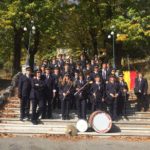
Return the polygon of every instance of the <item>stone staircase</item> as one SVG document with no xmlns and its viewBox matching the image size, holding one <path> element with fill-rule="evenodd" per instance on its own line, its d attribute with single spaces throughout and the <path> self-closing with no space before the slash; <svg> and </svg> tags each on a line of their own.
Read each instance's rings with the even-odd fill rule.
<svg viewBox="0 0 150 150">
<path fill-rule="evenodd" d="M 68 125 L 74 125 L 75 127 L 77 120 L 78 120 L 76 115 L 75 112 L 71 112 L 70 115 L 71 119 L 69 120 L 61 120 L 61 115 L 58 111 L 54 111 L 53 115 L 55 119 L 42 119 L 40 124 L 36 125 L 31 125 L 33 124 L 29 121 L 25 121 L 23 122 L 19 121 L 19 99 L 15 96 L 13 97 L 9 97 L 0 111 L 0 133 L 3 134 L 9 134 L 23 136 L 38 136 L 46 134 L 47 135 L 65 135 L 66 133 L 66 129 Z M 108 133 L 103 134 L 99 134 L 90 129 L 86 132 L 82 133 L 78 132 L 78 135 L 93 136 L 100 137 L 121 136 L 135 136 L 150 137 L 150 112 L 137 112 L 136 109 L 136 98 L 135 96 L 131 91 L 129 100 L 126 105 L 127 107 L 127 116 L 125 117 L 120 118 L 119 121 L 115 121 L 113 122 L 113 126 L 110 132 Z"/>
</svg>

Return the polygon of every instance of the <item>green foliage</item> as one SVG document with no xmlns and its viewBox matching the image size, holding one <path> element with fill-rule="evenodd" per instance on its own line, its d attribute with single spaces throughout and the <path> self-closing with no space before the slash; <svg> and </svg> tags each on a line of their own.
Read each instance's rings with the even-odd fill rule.
<svg viewBox="0 0 150 150">
<path fill-rule="evenodd" d="M 38 52 L 36 56 L 37 59 L 44 58 L 50 58 L 56 54 L 56 48 L 71 48 L 73 52 L 73 56 L 77 56 L 83 52 L 87 52 L 92 57 L 95 53 L 95 48 L 99 52 L 101 48 L 102 49 L 110 49 L 111 51 L 112 43 L 108 41 L 107 37 L 111 30 L 111 26 L 115 24 L 115 32 L 122 34 L 123 36 L 120 41 L 115 42 L 123 42 L 122 53 L 125 57 L 128 53 L 132 57 L 145 57 L 149 53 L 150 27 L 149 23 L 150 17 L 150 10 L 149 8 L 150 4 L 150 0 L 114 0 L 116 1 L 108 0 L 80 0 L 80 5 L 68 4 L 67 5 L 66 0 L 1 0 L 0 5 L 0 64 L 3 64 L 3 62 L 8 62 L 12 61 L 12 55 L 14 47 L 13 38 L 14 33 L 14 29 L 22 29 L 26 26 L 28 29 L 31 24 L 32 19 L 36 28 L 40 33 L 40 43 L 38 47 Z M 23 33 L 22 38 L 22 60 L 25 60 L 26 52 L 24 45 L 24 40 L 28 41 L 28 33 Z M 34 42 L 32 38 L 31 46 L 33 46 Z"/>
</svg>

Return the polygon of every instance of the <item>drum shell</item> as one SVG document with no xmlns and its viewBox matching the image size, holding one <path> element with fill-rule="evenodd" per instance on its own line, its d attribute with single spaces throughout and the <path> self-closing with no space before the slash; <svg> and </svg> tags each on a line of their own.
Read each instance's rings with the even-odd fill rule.
<svg viewBox="0 0 150 150">
<path fill-rule="evenodd" d="M 109 114 L 108 114 L 103 111 L 99 110 L 94 112 L 90 115 L 88 122 L 89 122 L 89 126 L 94 129 L 97 133 L 106 133 L 106 132 L 110 131 L 110 130 L 112 127 L 112 120 Z M 100 131 L 99 131 L 94 128 L 93 121 L 94 117 L 98 114 L 100 113 L 103 113 L 107 116 L 110 121 L 109 127 L 107 129 Z"/>
<path fill-rule="evenodd" d="M 83 119 L 79 119 L 76 124 L 76 127 L 79 132 L 86 132 L 88 129 L 88 122 L 87 121 Z M 81 128 L 79 128 L 78 124 L 79 126 L 79 123 L 83 123 L 81 124 Z M 85 125 L 84 128 L 86 129 L 83 130 L 82 126 L 83 128 L 83 125 Z"/>
</svg>

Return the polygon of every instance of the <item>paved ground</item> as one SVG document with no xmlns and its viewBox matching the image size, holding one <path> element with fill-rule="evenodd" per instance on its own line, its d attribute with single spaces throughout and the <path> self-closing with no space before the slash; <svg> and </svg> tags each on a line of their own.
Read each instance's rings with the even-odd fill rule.
<svg viewBox="0 0 150 150">
<path fill-rule="evenodd" d="M 140 150 L 148 150 L 150 146 L 150 143 L 146 142 L 134 142 L 116 141 L 104 140 L 100 139 L 96 140 L 80 141 L 73 142 L 73 141 L 51 141 L 46 139 L 34 138 L 20 137 L 16 137 L 18 138 L 12 138 L 0 139 L 0 150 L 99 150 L 97 149 L 104 150 L 135 150 L 133 149 Z"/>
</svg>

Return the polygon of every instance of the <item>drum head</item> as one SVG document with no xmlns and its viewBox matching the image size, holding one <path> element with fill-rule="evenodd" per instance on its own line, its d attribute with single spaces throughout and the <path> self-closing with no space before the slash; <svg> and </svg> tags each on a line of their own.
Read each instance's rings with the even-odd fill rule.
<svg viewBox="0 0 150 150">
<path fill-rule="evenodd" d="M 96 111 L 98 112 L 94 112 L 90 117 L 90 124 L 91 126 L 96 132 L 101 133 L 105 133 L 109 131 L 111 129 L 112 125 L 112 121 L 110 116 L 106 113 L 101 111 Z"/>
<path fill-rule="evenodd" d="M 76 128 L 77 128 L 79 132 L 86 132 L 88 128 L 88 124 L 86 120 L 85 120 L 82 119 L 78 120 L 76 124 Z"/>
</svg>

